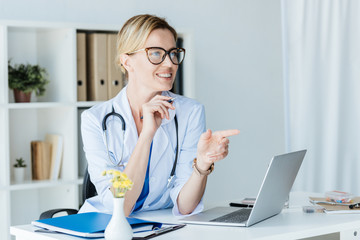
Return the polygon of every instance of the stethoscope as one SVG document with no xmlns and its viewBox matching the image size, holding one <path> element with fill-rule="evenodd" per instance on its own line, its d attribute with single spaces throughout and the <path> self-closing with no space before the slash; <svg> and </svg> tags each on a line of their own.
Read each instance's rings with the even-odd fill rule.
<svg viewBox="0 0 360 240">
<path fill-rule="evenodd" d="M 123 143 L 121 149 L 121 156 L 120 160 L 118 164 L 114 165 L 115 166 L 120 167 L 125 165 L 123 164 L 122 163 L 123 159 L 124 145 L 124 139 L 125 135 L 126 125 L 124 118 L 120 114 L 115 112 L 114 107 L 112 107 L 112 111 L 106 114 L 103 119 L 102 121 L 102 125 L 103 135 L 105 139 L 105 142 L 108 158 L 111 163 L 110 152 L 108 147 L 107 132 L 107 120 L 110 116 L 114 116 L 119 118 L 122 123 L 122 137 Z M 178 123 L 176 115 L 174 117 L 176 132 L 176 152 L 175 159 L 170 176 L 169 175 L 167 187 L 169 188 L 172 184 L 174 179 L 176 167 L 178 156 L 179 151 L 178 144 Z"/>
</svg>

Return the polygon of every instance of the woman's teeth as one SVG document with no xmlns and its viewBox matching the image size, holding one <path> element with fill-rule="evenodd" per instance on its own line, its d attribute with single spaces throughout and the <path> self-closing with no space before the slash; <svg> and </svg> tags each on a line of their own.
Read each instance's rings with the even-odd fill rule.
<svg viewBox="0 0 360 240">
<path fill-rule="evenodd" d="M 164 74 L 156 74 L 160 77 L 168 78 L 171 77 L 172 74 L 171 73 L 168 73 Z"/>
</svg>

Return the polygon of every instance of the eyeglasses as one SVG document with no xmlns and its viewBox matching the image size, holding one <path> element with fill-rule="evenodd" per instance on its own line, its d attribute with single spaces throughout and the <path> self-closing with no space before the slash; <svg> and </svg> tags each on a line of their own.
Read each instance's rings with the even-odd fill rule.
<svg viewBox="0 0 360 240">
<path fill-rule="evenodd" d="M 140 49 L 127 54 L 131 55 L 141 51 L 145 51 L 147 55 L 148 60 L 153 64 L 156 65 L 161 64 L 165 59 L 168 54 L 170 59 L 173 64 L 177 65 L 181 64 L 184 59 L 185 55 L 185 49 L 183 48 L 173 48 L 167 51 L 164 49 L 160 47 L 147 47 L 149 48 Z"/>
</svg>

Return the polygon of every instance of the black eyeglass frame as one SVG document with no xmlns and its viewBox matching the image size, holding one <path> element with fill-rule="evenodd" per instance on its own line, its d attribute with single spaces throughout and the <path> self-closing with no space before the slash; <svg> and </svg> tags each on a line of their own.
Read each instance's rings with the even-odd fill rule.
<svg viewBox="0 0 360 240">
<path fill-rule="evenodd" d="M 185 55 L 186 51 L 184 48 L 172 48 L 168 50 L 168 51 L 160 47 L 150 47 L 141 49 L 128 53 L 127 54 L 127 55 L 131 55 L 141 51 L 145 51 L 148 59 L 150 63 L 155 64 L 153 65 L 158 65 L 162 63 L 165 59 L 167 55 L 168 55 L 171 62 L 175 65 L 180 65 L 183 61 L 185 59 Z M 151 49 L 159 49 L 164 51 L 165 53 L 162 58 L 160 62 L 159 63 L 155 63 L 151 61 L 149 56 L 148 51 Z M 173 50 L 178 50 L 183 51 L 184 55 L 183 59 L 179 63 L 175 63 L 171 57 L 170 54 Z"/>
</svg>

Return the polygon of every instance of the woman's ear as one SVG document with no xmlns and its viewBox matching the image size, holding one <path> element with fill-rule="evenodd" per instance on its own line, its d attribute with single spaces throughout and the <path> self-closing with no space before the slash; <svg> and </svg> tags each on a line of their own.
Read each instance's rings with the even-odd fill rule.
<svg viewBox="0 0 360 240">
<path fill-rule="evenodd" d="M 124 53 L 122 54 L 120 54 L 120 59 L 121 65 L 125 68 L 127 72 L 131 72 L 132 70 L 131 63 L 129 55 L 128 55 Z"/>
</svg>

